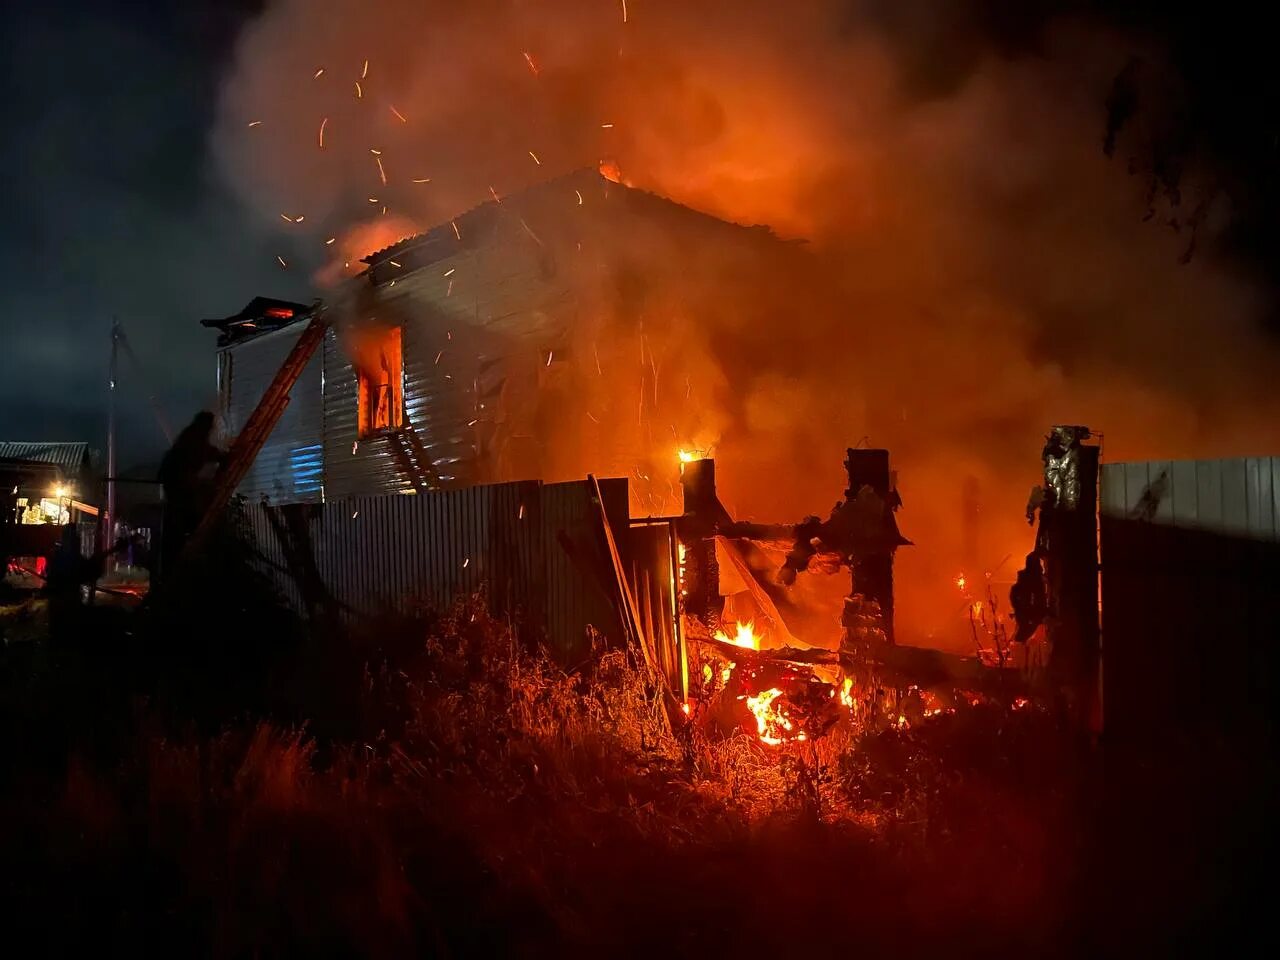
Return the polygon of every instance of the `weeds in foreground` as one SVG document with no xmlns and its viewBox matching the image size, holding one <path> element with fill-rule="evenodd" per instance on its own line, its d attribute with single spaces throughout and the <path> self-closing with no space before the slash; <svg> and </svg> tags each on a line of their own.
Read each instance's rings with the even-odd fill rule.
<svg viewBox="0 0 1280 960">
<path fill-rule="evenodd" d="M 173 725 L 174 707 L 144 709 L 113 762 L 86 759 L 71 742 L 63 774 L 27 783 L 29 801 L 7 812 L 13 828 L 2 852 L 10 867 L 9 905 L 31 918 L 53 903 L 68 920 L 45 932 L 55 953 L 109 941 L 228 956 L 547 953 L 685 955 L 768 949 L 784 954 L 816 940 L 818 954 L 833 952 L 828 917 L 856 929 L 859 944 L 897 944 L 905 928 L 923 950 L 964 930 L 1014 929 L 1028 941 L 1044 937 L 1071 857 L 1061 849 L 1062 772 L 1045 769 L 1056 737 L 1048 719 L 993 710 L 963 712 L 911 730 L 859 737 L 840 726 L 819 742 L 770 748 L 745 732 L 718 736 L 669 717 L 659 684 L 634 651 L 597 645 L 585 664 L 567 671 L 524 643 L 473 599 L 404 643 L 384 635 L 367 661 L 357 736 L 313 738 L 309 728 L 248 719 L 209 737 Z"/>
</svg>

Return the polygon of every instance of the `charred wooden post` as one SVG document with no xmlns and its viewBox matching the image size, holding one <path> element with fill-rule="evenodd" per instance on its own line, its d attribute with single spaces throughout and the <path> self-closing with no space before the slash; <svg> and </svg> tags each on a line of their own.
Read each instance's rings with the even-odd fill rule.
<svg viewBox="0 0 1280 960">
<path fill-rule="evenodd" d="M 1098 599 L 1097 485 L 1100 448 L 1084 443 L 1092 434 L 1085 426 L 1058 425 L 1051 430 L 1042 453 L 1044 485 L 1033 490 L 1027 517 L 1033 523 L 1038 509 L 1039 521 L 1034 548 L 1010 595 L 1018 626 L 1016 639 L 1026 640 L 1043 621 L 1050 648 L 1048 670 L 1050 682 L 1068 696 L 1081 723 L 1092 722 L 1097 696 L 1100 659 L 1100 635 Z"/>
<path fill-rule="evenodd" d="M 879 605 L 886 640 L 892 644 L 894 638 L 893 551 L 897 544 L 891 545 L 887 542 L 854 554 L 852 564 L 852 593 Z M 882 506 L 886 527 L 897 528 L 892 515 L 900 503 L 889 466 L 889 451 L 885 449 L 850 449 L 845 462 L 849 483 L 845 495 L 847 504 L 856 504 L 864 490 L 871 490 Z"/>
<path fill-rule="evenodd" d="M 719 577 L 714 538 L 722 521 L 728 520 L 716 494 L 714 460 L 707 458 L 682 464 L 681 472 L 684 512 L 678 524 L 678 535 L 684 550 L 682 583 L 686 613 L 708 624 L 718 623 L 723 607 L 719 590 Z"/>
</svg>

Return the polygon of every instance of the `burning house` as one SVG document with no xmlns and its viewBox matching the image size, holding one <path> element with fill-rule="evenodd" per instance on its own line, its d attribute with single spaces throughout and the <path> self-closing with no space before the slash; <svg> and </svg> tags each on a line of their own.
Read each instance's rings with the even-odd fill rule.
<svg viewBox="0 0 1280 960">
<path fill-rule="evenodd" d="M 583 170 L 509 197 L 500 197 L 364 258 L 366 268 L 331 299 L 324 346 L 310 359 L 293 389 L 290 403 L 239 489 L 250 500 L 283 503 L 530 479 L 566 479 L 592 472 L 632 475 L 654 445 L 647 433 L 689 416 L 687 378 L 678 375 L 680 357 L 667 357 L 663 372 L 652 347 L 673 306 L 657 297 L 669 278 L 714 262 L 701 284 L 708 297 L 727 274 L 779 269 L 797 250 L 762 228 L 732 224 Z M 235 315 L 203 322 L 219 330 L 219 415 L 229 436 L 238 433 L 314 312 L 314 307 L 259 298 Z M 620 352 L 634 347 L 643 361 L 642 377 L 622 383 Z M 672 426 L 679 434 L 697 434 L 695 421 Z M 668 457 L 684 437 L 667 436 Z"/>
<path fill-rule="evenodd" d="M 899 501 L 886 450 L 848 450 L 846 497 L 831 514 L 772 525 L 735 521 L 716 496 L 713 461 L 679 441 L 699 436 L 693 377 L 669 324 L 671 313 L 723 301 L 726 284 L 749 290 L 753 276 L 801 264 L 805 253 L 763 228 L 730 224 L 585 170 L 500 198 L 365 257 L 365 268 L 324 306 L 257 298 L 236 315 L 204 323 L 219 330 L 219 414 L 229 435 L 256 437 L 253 459 L 234 480 L 245 499 L 259 552 L 299 612 L 359 613 L 427 600 L 437 604 L 483 587 L 496 611 L 531 616 L 563 657 L 581 654 L 585 627 L 638 639 L 672 691 L 720 696 L 738 660 L 752 660 L 734 680 L 734 697 L 749 706 L 766 744 L 805 739 L 826 729 L 831 708 L 853 706 L 843 670 L 892 640 L 892 553 L 904 543 L 893 517 Z M 787 588 L 809 568 L 852 571 L 854 591 L 821 645 L 796 638 L 786 624 L 794 608 Z M 644 466 L 656 449 L 660 468 L 680 479 L 664 493 Z M 711 651 L 692 676 L 685 632 Z"/>
</svg>

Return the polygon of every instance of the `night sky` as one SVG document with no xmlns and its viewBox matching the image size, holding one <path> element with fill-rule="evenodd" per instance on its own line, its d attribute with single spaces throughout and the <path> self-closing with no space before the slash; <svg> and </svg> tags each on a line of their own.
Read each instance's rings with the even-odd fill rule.
<svg viewBox="0 0 1280 960">
<path fill-rule="evenodd" d="M 0 307 L 9 335 L 0 382 L 0 439 L 88 439 L 103 447 L 108 333 L 113 315 L 122 321 L 156 393 L 175 423 L 213 401 L 213 336 L 197 321 L 233 312 L 256 293 L 308 299 L 313 294 L 302 271 L 283 273 L 275 265 L 272 238 L 259 232 L 215 170 L 207 147 L 219 86 L 238 33 L 262 4 L 241 0 L 191 0 L 170 4 L 110 1 L 11 5 L 5 25 L 2 210 Z M 1135 177 L 1149 179 L 1158 192 L 1179 194 L 1179 171 L 1192 159 L 1215 174 L 1214 188 L 1230 197 L 1235 220 L 1225 242 L 1233 263 L 1256 278 L 1275 275 L 1275 224 L 1280 136 L 1267 30 L 1238 13 L 1244 4 L 1214 4 L 1206 14 L 1153 3 L 952 3 L 880 1 L 855 5 L 901 46 L 904 79 L 921 98 L 946 95 L 984 55 L 1035 56 L 1042 26 L 1055 16 L 1084 16 L 1099 29 L 1117 29 L 1161 44 L 1169 54 L 1139 95 L 1119 83 L 1110 102 L 1098 104 L 1098 144 L 1101 151 L 1109 113 L 1117 124 L 1145 114 L 1160 132 L 1149 156 L 1137 158 Z M 123 463 L 153 461 L 163 446 L 146 402 L 147 382 L 126 364 L 121 375 Z M 1196 198 L 1178 196 L 1190 217 Z M 1152 229 L 1187 229 L 1185 224 L 1153 224 Z"/>
</svg>

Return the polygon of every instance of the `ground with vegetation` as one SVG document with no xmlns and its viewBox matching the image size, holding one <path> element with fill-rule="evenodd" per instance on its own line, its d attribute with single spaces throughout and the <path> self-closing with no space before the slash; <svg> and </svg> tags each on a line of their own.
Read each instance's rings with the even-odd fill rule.
<svg viewBox="0 0 1280 960">
<path fill-rule="evenodd" d="M 8 929 L 53 954 L 108 947 L 210 956 L 471 956 L 946 955 L 1097 952 L 1096 865 L 1094 755 L 1048 711 L 981 703 L 899 730 L 856 733 L 839 727 L 820 742 L 767 747 L 746 731 L 722 739 L 670 720 L 650 674 L 633 652 L 601 645 L 587 662 L 567 672 L 473 598 L 447 612 L 341 630 L 305 630 L 248 570 L 226 565 L 138 615 L 106 610 L 56 642 L 40 636 L 41 600 L 20 597 L 5 607 L 0 702 L 4 885 Z"/>
</svg>

